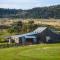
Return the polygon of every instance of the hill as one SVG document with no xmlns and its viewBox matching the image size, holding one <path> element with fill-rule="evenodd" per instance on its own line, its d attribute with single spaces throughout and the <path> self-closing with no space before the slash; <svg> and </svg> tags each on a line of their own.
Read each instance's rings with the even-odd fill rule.
<svg viewBox="0 0 60 60">
<path fill-rule="evenodd" d="M 34 19 L 41 18 L 47 18 L 45 19 L 49 18 L 53 18 L 60 19 L 60 5 L 54 5 L 56 6 L 43 7 L 38 7 L 27 10 L 17 9 L 8 9 L 0 8 L 0 18 L 36 18 Z"/>
<path fill-rule="evenodd" d="M 0 60 L 60 60 L 60 44 L 42 44 L 38 45 L 34 45 L 24 46 L 11 48 L 0 49 Z"/>
</svg>

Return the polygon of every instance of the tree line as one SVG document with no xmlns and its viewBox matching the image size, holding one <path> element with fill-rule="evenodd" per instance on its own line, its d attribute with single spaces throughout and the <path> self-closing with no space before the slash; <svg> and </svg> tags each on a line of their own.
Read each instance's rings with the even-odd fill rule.
<svg viewBox="0 0 60 60">
<path fill-rule="evenodd" d="M 47 18 L 45 19 L 51 18 L 60 19 L 60 5 L 54 5 L 56 6 L 43 7 L 38 7 L 27 10 L 17 9 L 8 9 L 0 8 L 0 18 L 26 18 L 24 19 L 31 18 L 35 18 L 33 19 L 37 18 L 35 19 L 40 18 Z"/>
</svg>

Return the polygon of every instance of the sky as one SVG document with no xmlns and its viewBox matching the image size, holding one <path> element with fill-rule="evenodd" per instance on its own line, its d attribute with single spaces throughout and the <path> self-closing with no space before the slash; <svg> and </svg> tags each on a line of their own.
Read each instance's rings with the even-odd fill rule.
<svg viewBox="0 0 60 60">
<path fill-rule="evenodd" d="M 0 8 L 4 8 L 17 9 L 30 9 L 35 7 L 39 7 L 50 6 L 60 4 L 60 0 L 0 0 Z"/>
</svg>

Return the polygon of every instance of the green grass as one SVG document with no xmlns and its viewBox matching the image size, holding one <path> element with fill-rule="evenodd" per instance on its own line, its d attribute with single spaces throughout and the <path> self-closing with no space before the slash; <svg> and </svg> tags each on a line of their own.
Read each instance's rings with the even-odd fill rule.
<svg viewBox="0 0 60 60">
<path fill-rule="evenodd" d="M 0 49 L 0 60 L 60 60 L 60 44 L 40 44 L 36 45 L 24 46 L 19 47 L 9 48 Z"/>
</svg>

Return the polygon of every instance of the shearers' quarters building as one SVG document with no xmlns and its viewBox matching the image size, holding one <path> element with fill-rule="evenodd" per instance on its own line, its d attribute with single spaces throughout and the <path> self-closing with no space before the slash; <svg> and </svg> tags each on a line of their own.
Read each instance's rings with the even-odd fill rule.
<svg viewBox="0 0 60 60">
<path fill-rule="evenodd" d="M 22 45 L 27 44 L 33 44 L 46 43 L 55 43 L 60 42 L 60 35 L 53 32 L 48 28 L 46 27 L 40 27 L 38 28 L 32 32 L 20 35 L 11 36 L 9 40 L 9 44 L 10 43 L 12 39 L 13 41 L 14 39 L 15 43 L 20 44 L 24 44 Z"/>
</svg>

